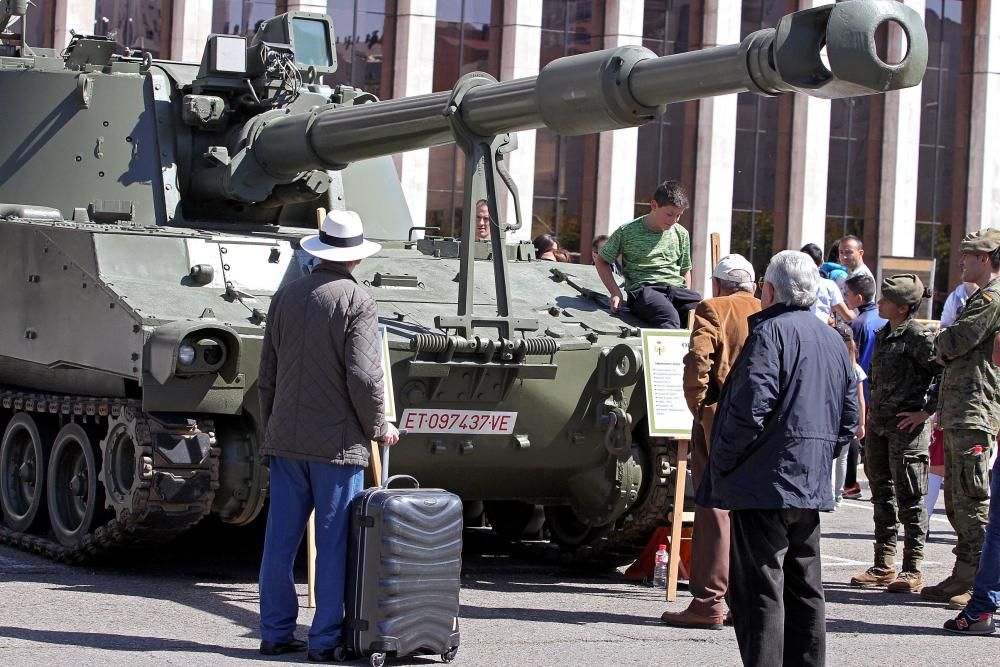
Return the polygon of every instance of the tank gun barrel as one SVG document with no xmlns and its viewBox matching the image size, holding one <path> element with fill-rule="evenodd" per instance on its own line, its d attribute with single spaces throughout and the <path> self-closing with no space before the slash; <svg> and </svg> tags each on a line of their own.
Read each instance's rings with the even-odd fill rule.
<svg viewBox="0 0 1000 667">
<path fill-rule="evenodd" d="M 782 18 L 777 27 L 751 33 L 741 43 L 661 57 L 638 45 L 559 58 L 542 69 L 538 76 L 499 83 L 483 73 L 468 75 L 451 91 L 347 107 L 324 107 L 305 114 L 290 114 L 261 126 L 253 148 L 264 171 L 277 175 L 340 167 L 353 161 L 453 142 L 455 122 L 471 134 L 485 137 L 545 127 L 565 135 L 585 134 L 641 125 L 662 113 L 667 104 L 725 94 L 748 92 L 769 96 L 795 91 L 827 99 L 881 93 L 913 86 L 921 82 L 927 63 L 927 39 L 920 15 L 908 6 L 891 0 L 853 0 L 795 12 Z M 909 44 L 904 58 L 896 65 L 885 63 L 876 52 L 876 30 L 887 21 L 898 24 Z"/>
</svg>

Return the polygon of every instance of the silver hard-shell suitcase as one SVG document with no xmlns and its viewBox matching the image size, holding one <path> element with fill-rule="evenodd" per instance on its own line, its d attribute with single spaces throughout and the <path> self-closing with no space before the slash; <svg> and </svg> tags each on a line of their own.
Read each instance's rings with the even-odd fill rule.
<svg viewBox="0 0 1000 667">
<path fill-rule="evenodd" d="M 421 489 L 414 478 L 407 476 L 387 477 L 388 449 L 382 451 L 383 485 L 370 488 L 354 499 L 352 505 L 343 642 L 347 650 L 359 656 L 369 656 L 372 667 L 380 667 L 388 656 L 439 654 L 445 662 L 450 662 L 457 652 L 459 644 L 458 618 L 463 520 L 463 507 L 460 497 L 441 489 Z M 391 483 L 409 480 L 415 488 L 390 488 Z"/>
</svg>

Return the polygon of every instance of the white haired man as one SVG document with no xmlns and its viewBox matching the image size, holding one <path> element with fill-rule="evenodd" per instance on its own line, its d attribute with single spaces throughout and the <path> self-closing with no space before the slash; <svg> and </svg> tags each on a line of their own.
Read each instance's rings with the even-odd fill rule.
<svg viewBox="0 0 1000 667">
<path fill-rule="evenodd" d="M 858 419 L 856 384 L 852 361 L 838 333 L 810 313 L 820 276 L 814 262 L 802 252 L 784 251 L 773 257 L 767 269 L 761 297 L 763 310 L 750 318 L 750 333 L 722 391 L 714 423 L 708 469 L 697 492 L 698 505 L 730 510 L 731 536 L 730 571 L 728 598 L 744 665 L 823 665 L 825 660 L 825 603 L 821 576 L 819 511 L 834 508 L 830 477 L 831 461 L 852 438 Z"/>
<path fill-rule="evenodd" d="M 691 444 L 692 477 L 695 488 L 701 483 L 708 460 L 712 426 L 719 398 L 727 377 L 748 335 L 748 318 L 761 310 L 761 303 L 755 296 L 755 273 L 752 264 L 739 254 L 733 254 L 722 258 L 712 274 L 712 298 L 700 302 L 694 312 L 689 350 L 684 359 L 684 394 L 694 419 Z M 668 611 L 662 614 L 661 619 L 666 625 L 720 630 L 724 623 L 729 566 L 730 530 L 728 511 L 696 505 L 689 586 L 693 598 L 687 608 L 679 612 Z"/>
</svg>

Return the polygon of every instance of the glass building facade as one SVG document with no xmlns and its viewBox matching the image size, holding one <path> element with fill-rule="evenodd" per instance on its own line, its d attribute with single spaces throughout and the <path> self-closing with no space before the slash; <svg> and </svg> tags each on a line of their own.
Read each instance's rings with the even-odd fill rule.
<svg viewBox="0 0 1000 667">
<path fill-rule="evenodd" d="M 927 71 L 923 80 L 917 206 L 915 256 L 937 258 L 934 315 L 938 315 L 948 294 L 959 282 L 957 258 L 952 251 L 964 234 L 969 150 L 969 121 L 976 3 L 956 0 L 929 0 L 926 5 L 925 23 L 930 46 Z"/>
<path fill-rule="evenodd" d="M 149 52 L 154 58 L 169 57 L 170 45 L 170 10 L 173 3 L 163 3 L 156 0 L 96 0 L 95 5 L 94 35 L 117 35 L 117 41 L 128 48 Z"/>
<path fill-rule="evenodd" d="M 212 32 L 218 34 L 241 35 L 252 35 L 260 22 L 277 14 L 278 10 L 277 3 L 273 0 L 256 0 L 252 1 L 236 0 L 213 0 Z"/>
<path fill-rule="evenodd" d="M 392 88 L 396 19 L 396 0 L 330 0 L 327 4 L 327 12 L 334 21 L 338 67 L 335 73 L 323 79 L 329 85 L 349 85 L 360 88 L 384 99 L 392 97 Z"/>
<path fill-rule="evenodd" d="M 698 102 L 688 102 L 668 106 L 665 113 L 652 122 L 639 127 L 636 169 L 635 206 L 634 217 L 647 213 L 652 195 L 659 184 L 668 179 L 679 180 L 687 188 L 693 209 L 697 138 Z M 659 56 L 671 55 L 701 48 L 703 3 L 699 0 L 646 0 L 644 6 L 643 29 L 643 45 Z M 690 212 L 682 220 L 683 225 L 690 227 Z"/>
<path fill-rule="evenodd" d="M 768 261 L 775 251 L 785 249 L 787 228 L 793 96 L 770 98 L 748 93 L 738 95 L 731 245 L 731 252 L 742 254 L 754 265 L 758 275 L 762 275 Z M 795 10 L 797 3 L 791 0 L 743 0 L 741 35 L 745 36 L 759 29 L 775 26 L 782 16 Z"/>
<path fill-rule="evenodd" d="M 32 5 L 30 5 L 23 24 L 15 25 L 15 30 L 24 31 L 26 42 L 29 46 L 48 48 L 54 48 L 55 0 L 34 0 Z"/>
<path fill-rule="evenodd" d="M 486 72 L 499 79 L 503 0 L 438 0 L 435 33 L 433 88 L 434 92 L 450 90 L 461 76 L 474 71 Z M 442 234 L 460 236 L 463 211 L 463 197 L 466 162 L 463 152 L 454 144 L 430 149 L 428 181 L 427 225 L 440 228 Z"/>
<path fill-rule="evenodd" d="M 531 235 L 550 234 L 556 236 L 562 247 L 572 252 L 589 247 L 593 236 L 595 214 L 598 141 L 597 135 L 562 137 L 547 129 L 539 129 L 537 133 L 536 146 L 533 214 Z M 540 60 L 540 68 L 559 57 L 603 49 L 604 3 L 596 0 L 543 0 Z"/>
</svg>

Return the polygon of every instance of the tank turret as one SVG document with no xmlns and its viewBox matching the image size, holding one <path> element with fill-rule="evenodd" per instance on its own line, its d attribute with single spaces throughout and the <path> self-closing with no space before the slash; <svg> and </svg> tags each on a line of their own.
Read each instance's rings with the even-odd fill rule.
<svg viewBox="0 0 1000 667">
<path fill-rule="evenodd" d="M 901 3 L 849 1 L 797 12 L 733 45 L 664 57 L 633 45 L 558 59 L 534 77 L 500 82 L 483 73 L 467 74 L 448 92 L 384 101 L 350 86 L 327 87 L 322 77 L 336 70 L 335 25 L 324 15 L 294 12 L 265 20 L 252 38 L 212 34 L 199 64 L 158 61 L 101 37 L 75 35 L 63 53 L 24 44 L 11 18 L 25 13 L 25 2 L 0 3 L 0 108 L 0 247 L 5 248 L 0 299 L 0 505 L 4 513 L 1 539 L 73 561 L 124 544 L 149 544 L 171 538 L 210 514 L 235 525 L 254 520 L 266 499 L 267 473 L 259 458 L 257 367 L 269 300 L 278 287 L 310 270 L 310 259 L 297 248 L 321 209 L 356 209 L 384 248 L 355 273 L 374 296 L 385 328 L 397 410 L 515 414 L 510 430 L 485 433 L 461 429 L 409 435 L 393 456 L 399 470 L 483 503 L 495 529 L 517 535 L 542 505 L 549 536 L 566 552 L 614 565 L 634 557 L 665 512 L 674 451 L 668 440 L 646 437 L 637 319 L 602 309 L 603 289 L 591 267 L 539 263 L 530 244 L 505 242 L 505 233 L 522 225 L 515 184 L 504 166 L 519 130 L 546 127 L 568 136 L 634 126 L 653 120 L 670 103 L 739 92 L 773 95 L 795 92 L 829 98 L 888 92 L 920 83 L 927 61 L 927 40 L 919 15 Z M 410 219 L 390 155 L 453 142 L 468 157 L 462 239 L 427 237 Z M 907 56 L 899 65 L 886 65 L 875 52 L 875 30 L 888 20 L 899 24 L 909 40 Z M 489 242 L 473 241 L 475 202 L 487 200 L 493 233 Z M 502 221 L 496 203 L 503 187 L 515 194 L 512 219 Z"/>
</svg>

